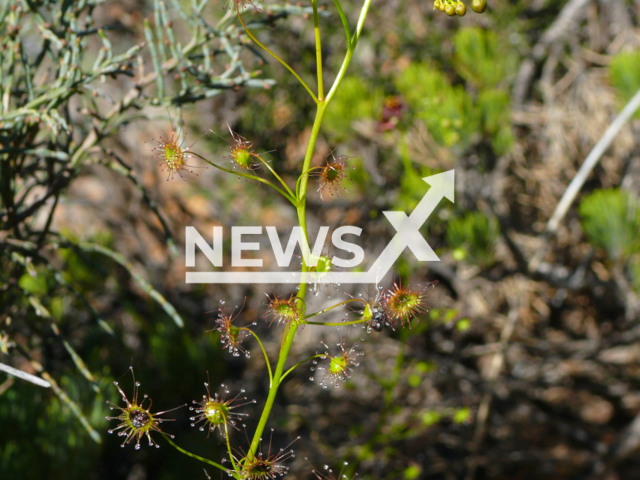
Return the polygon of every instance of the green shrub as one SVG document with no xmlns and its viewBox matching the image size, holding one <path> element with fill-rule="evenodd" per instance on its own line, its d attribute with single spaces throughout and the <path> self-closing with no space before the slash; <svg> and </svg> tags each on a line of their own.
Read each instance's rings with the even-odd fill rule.
<svg viewBox="0 0 640 480">
<path fill-rule="evenodd" d="M 479 89 L 492 88 L 505 83 L 515 73 L 517 66 L 517 57 L 504 43 L 500 43 L 496 34 L 491 31 L 487 31 L 477 28 L 466 28 L 458 31 L 454 37 L 455 55 L 455 68 L 464 79 Z"/>
<path fill-rule="evenodd" d="M 640 50 L 633 52 L 628 52 L 620 53 L 614 56 L 609 67 L 611 81 L 618 91 L 621 98 L 625 103 L 631 99 L 640 88 Z M 640 111 L 635 114 L 640 118 Z"/>
<path fill-rule="evenodd" d="M 478 126 L 478 118 L 473 106 L 472 98 L 462 87 L 452 86 L 446 76 L 436 68 L 427 63 L 409 65 L 395 80 L 396 87 L 418 117 L 426 123 L 430 133 L 438 143 L 450 147 L 459 144 L 463 145 L 469 143 L 471 136 Z"/>
<path fill-rule="evenodd" d="M 582 221 L 582 227 L 589 240 L 594 247 L 604 249 L 613 261 L 623 261 L 630 256 L 640 251 L 640 208 L 636 199 L 632 198 L 628 192 L 616 189 L 608 189 L 606 190 L 598 190 L 585 197 L 580 204 L 579 211 Z"/>
<path fill-rule="evenodd" d="M 454 250 L 454 254 L 459 258 L 467 258 L 473 263 L 483 268 L 491 267 L 495 262 L 495 248 L 499 233 L 499 227 L 496 219 L 490 219 L 480 212 L 471 212 L 460 218 L 455 218 L 450 221 L 447 228 L 447 236 L 449 244 Z"/>
</svg>

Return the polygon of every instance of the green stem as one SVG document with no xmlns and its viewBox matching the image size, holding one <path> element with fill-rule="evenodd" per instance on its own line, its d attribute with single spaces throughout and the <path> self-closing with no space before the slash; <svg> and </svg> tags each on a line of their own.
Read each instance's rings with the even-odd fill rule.
<svg viewBox="0 0 640 480">
<path fill-rule="evenodd" d="M 167 434 L 161 432 L 165 439 L 175 448 L 182 453 L 186 455 L 208 464 L 218 468 L 226 473 L 228 469 L 221 465 L 211 460 L 199 456 L 187 451 L 175 444 Z"/>
<path fill-rule="evenodd" d="M 361 299 L 353 298 L 339 303 L 327 308 L 322 310 L 306 316 L 303 318 L 310 318 L 324 313 L 340 306 L 356 301 L 364 303 L 366 306 L 367 302 Z M 310 322 L 306 322 L 304 323 L 308 323 Z"/>
<path fill-rule="evenodd" d="M 316 55 L 318 87 L 318 98 L 321 102 L 324 100 L 323 83 L 323 73 L 322 60 L 321 41 L 318 8 L 317 0 L 312 0 L 313 13 L 314 23 L 314 29 L 316 48 Z"/>
<path fill-rule="evenodd" d="M 281 189 L 268 180 L 254 175 L 247 174 L 242 172 L 224 168 L 212 162 L 200 155 L 194 152 L 190 152 L 190 155 L 194 155 L 207 163 L 212 166 L 227 173 L 236 175 L 253 180 L 255 180 L 259 182 L 269 186 L 274 189 L 295 206 L 297 207 L 297 201 L 286 192 Z"/>
<path fill-rule="evenodd" d="M 273 377 L 273 381 L 271 385 L 267 399 L 247 455 L 247 458 L 251 459 L 255 456 L 265 427 L 271 411 L 277 392 L 281 382 L 285 363 L 298 326 L 295 323 L 288 326 L 283 337 L 283 343 L 277 365 Z"/>
<path fill-rule="evenodd" d="M 262 351 L 264 355 L 269 375 L 270 381 L 270 389 L 273 383 L 273 376 L 271 367 L 268 355 L 267 354 L 261 341 L 256 333 L 250 329 L 245 327 L 243 327 L 239 329 L 241 330 L 245 330 L 251 333 L 255 338 L 259 344 Z"/>
<path fill-rule="evenodd" d="M 344 61 L 328 94 L 325 100 L 327 104 L 331 101 L 344 77 L 347 69 L 353 56 L 356 46 L 360 37 L 369 8 L 371 4 L 372 0 L 365 0 L 365 1 L 361 10 L 357 25 L 356 30 L 351 39 Z"/>
<path fill-rule="evenodd" d="M 299 189 L 297 189 L 297 203 L 296 207 L 299 224 L 308 240 L 308 235 L 306 221 L 306 195 L 311 162 L 326 108 L 335 93 L 345 74 L 361 32 L 369 8 L 372 0 L 365 0 L 359 18 L 356 32 L 353 36 L 342 66 L 327 98 L 323 100 L 318 100 L 308 87 L 292 69 L 265 47 L 248 31 L 243 23 L 248 35 L 262 47 L 282 62 L 307 89 L 317 103 L 317 108 L 303 164 Z M 294 322 L 288 325 L 283 336 L 282 345 L 268 396 L 246 458 L 252 458 L 256 453 L 265 427 L 272 409 L 277 392 L 284 376 L 283 371 L 294 338 L 299 324 Z M 300 283 L 297 297 L 304 301 L 307 287 L 307 283 Z M 303 260 L 302 272 L 309 271 Z M 238 17 L 242 20 L 238 10 Z"/>
<path fill-rule="evenodd" d="M 348 322 L 302 322 L 302 324 L 306 325 L 329 326 L 345 326 L 354 325 L 359 323 L 363 323 L 367 321 L 367 319 L 362 318 L 360 319 Z"/>
<path fill-rule="evenodd" d="M 256 154 L 255 157 L 259 159 L 272 174 L 276 177 L 286 190 L 289 194 L 291 198 L 295 198 L 295 197 L 293 193 L 288 186 L 277 173 L 269 164 L 268 162 L 264 160 L 261 156 Z"/>
<path fill-rule="evenodd" d="M 311 170 L 310 166 L 313 154 L 326 108 L 327 102 L 325 101 L 318 104 L 316 114 L 304 160 L 299 190 L 297 198 L 298 202 L 297 210 L 300 227 L 301 226 L 308 241 L 307 227 L 306 222 L 306 196 L 309 174 Z"/>
<path fill-rule="evenodd" d="M 226 443 L 230 460 L 232 465 L 235 471 L 236 470 L 237 472 L 237 467 L 230 444 L 230 443 L 227 424 L 225 422 L 225 433 Z"/>
<path fill-rule="evenodd" d="M 326 357 L 326 355 L 324 354 L 317 354 L 307 358 L 297 363 L 286 371 L 283 375 L 282 374 L 281 380 L 285 378 L 285 377 L 299 366 L 310 360 L 314 358 Z"/>
<path fill-rule="evenodd" d="M 300 175 L 296 183 L 296 198 L 299 198 L 300 196 L 299 191 L 300 193 L 300 185 L 301 181 L 304 176 L 302 175 Z M 317 166 L 309 169 L 307 172 L 308 176 L 313 170 L 317 170 L 323 168 L 319 166 Z"/>
<path fill-rule="evenodd" d="M 316 96 L 310 88 L 291 66 L 290 66 L 280 57 L 258 40 L 251 32 L 247 27 L 244 22 L 240 14 L 239 6 L 237 10 L 237 15 L 244 29 L 247 34 L 252 40 L 276 59 L 286 68 L 291 72 L 294 76 L 303 86 L 308 92 L 316 103 L 320 102 Z"/>
<path fill-rule="evenodd" d="M 247 455 L 248 458 L 252 458 L 256 453 L 263 432 L 269 417 L 279 387 L 283 377 L 284 368 L 298 325 L 296 322 L 288 325 L 283 336 L 282 344 L 277 365 L 273 375 L 273 379 L 264 408 L 262 413 Z M 318 136 L 324 113 L 326 107 L 326 103 L 320 102 L 317 107 L 316 115 L 304 160 L 300 194 L 298 200 L 297 211 L 299 224 L 302 228 L 306 238 L 308 238 L 306 223 L 306 191 L 308 179 L 308 173 L 313 153 Z M 299 288 L 297 297 L 304 302 L 307 285 L 303 282 Z M 307 271 L 307 267 L 303 260 L 302 272 Z"/>
<path fill-rule="evenodd" d="M 349 49 L 351 46 L 351 35 L 346 16 L 339 2 L 339 0 L 334 0 L 334 3 L 337 9 L 343 25 L 345 32 L 346 36 L 347 46 Z"/>
</svg>

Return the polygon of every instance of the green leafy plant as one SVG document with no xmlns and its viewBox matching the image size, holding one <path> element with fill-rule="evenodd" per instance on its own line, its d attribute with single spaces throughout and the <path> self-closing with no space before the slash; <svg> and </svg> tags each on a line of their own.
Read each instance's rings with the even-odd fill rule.
<svg viewBox="0 0 640 480">
<path fill-rule="evenodd" d="M 470 212 L 459 218 L 454 218 L 450 220 L 447 228 L 447 238 L 450 245 L 454 250 L 454 256 L 459 259 L 464 259 L 468 258 L 471 262 L 485 268 L 492 266 L 495 261 L 495 249 L 497 240 L 499 236 L 499 227 L 496 219 L 490 219 L 480 212 Z"/>
<path fill-rule="evenodd" d="M 223 15 L 216 25 L 210 25 L 202 15 L 208 1 L 193 2 L 192 8 L 185 10 L 179 2 L 153 1 L 153 15 L 133 28 L 147 40 L 136 43 L 120 23 L 101 24 L 101 0 L 61 1 L 4 1 L 0 1 L 0 202 L 0 332 L 3 356 L 29 363 L 36 374 L 48 381 L 64 412 L 62 424 L 67 425 L 67 417 L 74 417 L 96 443 L 100 443 L 104 419 L 87 412 L 78 402 L 82 394 L 69 392 L 68 376 L 55 369 L 56 362 L 38 361 L 44 344 L 62 348 L 91 393 L 102 398 L 102 387 L 82 354 L 91 341 L 78 341 L 76 332 L 83 330 L 88 338 L 107 342 L 115 336 L 113 326 L 94 308 L 94 294 L 103 287 L 103 283 L 120 265 L 179 327 L 184 322 L 173 306 L 149 283 L 125 257 L 110 248 L 108 237 L 82 242 L 69 233 L 52 230 L 52 220 L 69 186 L 90 166 L 100 164 L 110 168 L 139 191 L 150 211 L 156 216 L 170 254 L 177 255 L 176 246 L 165 219 L 131 168 L 110 149 L 109 141 L 134 120 L 147 117 L 145 107 L 170 105 L 179 112 L 183 105 L 243 87 L 266 89 L 275 82 L 259 77 L 260 71 L 246 68 L 240 55 L 244 38 L 233 34 L 232 14 Z M 115 92 L 112 81 L 125 79 L 126 92 Z M 16 335 L 27 340 L 22 344 L 12 341 Z"/>
<path fill-rule="evenodd" d="M 640 255 L 635 255 L 630 262 L 630 270 L 632 282 L 634 287 L 636 291 L 640 292 Z"/>
<path fill-rule="evenodd" d="M 624 262 L 632 255 L 640 251 L 640 238 L 637 234 L 640 230 L 640 206 L 637 199 L 631 196 L 629 192 L 617 189 L 607 189 L 605 190 L 598 190 L 585 197 L 580 203 L 579 212 L 582 219 L 582 226 L 590 242 L 595 247 L 604 249 L 613 262 Z"/>
<path fill-rule="evenodd" d="M 507 153 L 513 144 L 514 138 L 510 117 L 511 113 L 509 94 L 503 90 L 488 90 L 484 90 L 478 95 L 477 104 L 481 118 L 481 130 L 490 138 L 493 149 L 498 156 Z"/>
<path fill-rule="evenodd" d="M 455 68 L 465 80 L 479 89 L 492 88 L 507 84 L 517 68 L 517 58 L 507 45 L 500 42 L 494 31 L 477 28 L 465 28 L 457 31 L 454 37 L 455 55 Z"/>
<path fill-rule="evenodd" d="M 640 62 L 640 51 L 634 51 L 632 52 L 622 52 L 617 54 L 613 57 L 609 67 L 611 81 L 618 91 L 623 102 L 628 102 L 640 88 L 640 73 L 638 70 L 638 62 Z M 636 116 L 640 118 L 640 113 L 636 112 Z"/>
<path fill-rule="evenodd" d="M 470 143 L 472 134 L 478 129 L 478 117 L 473 108 L 472 98 L 462 86 L 452 86 L 446 76 L 435 67 L 429 64 L 423 63 L 410 65 L 395 80 L 396 87 L 408 104 L 415 107 L 417 117 L 424 121 L 435 140 L 444 146 L 465 145 Z"/>
<path fill-rule="evenodd" d="M 362 79 L 354 77 L 349 77 L 344 80 L 334 100 L 331 105 L 327 110 L 325 117 L 326 129 L 337 141 L 343 140 L 349 136 L 352 131 L 353 122 L 357 120 L 375 118 L 379 117 L 383 102 L 383 93 L 381 87 L 374 87 Z"/>
<path fill-rule="evenodd" d="M 413 110 L 416 116 L 424 122 L 436 142 L 447 147 L 455 146 L 464 149 L 485 138 L 489 140 L 496 155 L 500 156 L 508 152 L 514 142 L 510 118 L 511 114 L 510 98 L 507 88 L 517 63 L 517 56 L 507 48 L 501 47 L 495 34 L 476 28 L 466 28 L 458 31 L 454 38 L 456 53 L 454 67 L 468 85 L 480 92 L 475 98 L 468 88 L 455 84 L 434 64 L 418 63 L 410 65 L 395 78 L 395 86 Z"/>
<path fill-rule="evenodd" d="M 269 391 L 247 450 L 232 448 L 231 427 L 238 427 L 227 403 L 211 396 L 209 389 L 192 418 L 194 425 L 203 422 L 218 430 L 227 445 L 227 458 L 221 462 L 201 457 L 180 447 L 160 428 L 158 415 L 137 401 L 138 394 L 134 392 L 132 401 L 120 390 L 125 406 L 117 407 L 121 413 L 117 418 L 125 434 L 125 444 L 146 437 L 163 435 L 168 442 L 184 454 L 217 468 L 235 479 L 274 479 L 286 473 L 289 468 L 283 463 L 292 453 L 288 446 L 275 455 L 261 451 L 261 441 L 267 427 L 276 396 L 286 377 L 302 365 L 311 363 L 314 380 L 323 387 L 338 387 L 352 376 L 359 363 L 359 342 L 351 343 L 346 339 L 340 342 L 337 349 L 324 344 L 322 351 L 289 366 L 289 354 L 298 330 L 304 328 L 361 325 L 369 331 L 380 331 L 386 326 L 411 327 L 411 321 L 426 312 L 427 292 L 432 284 L 425 285 L 396 283 L 392 288 L 382 290 L 372 299 L 354 297 L 318 311 L 308 311 L 306 296 L 315 278 L 320 278 L 333 270 L 334 266 L 327 255 L 309 255 L 303 251 L 301 272 L 306 275 L 294 294 L 270 296 L 265 320 L 283 328 L 281 347 L 276 362 L 272 361 L 256 331 L 249 326 L 244 326 L 235 312 L 220 311 L 216 323 L 223 347 L 235 356 L 249 355 L 248 344 L 251 338 L 256 341 L 264 357 L 269 379 Z M 334 2 L 344 28 L 347 46 L 343 62 L 332 85 L 325 89 L 324 81 L 319 9 L 316 0 L 312 0 L 314 32 L 316 44 L 317 87 L 313 88 L 289 64 L 260 41 L 248 27 L 243 15 L 245 4 L 237 1 L 234 11 L 247 36 L 291 72 L 315 104 L 316 112 L 305 154 L 295 186 L 290 186 L 268 161 L 254 147 L 253 143 L 236 132 L 231 132 L 230 158 L 231 167 L 224 166 L 191 149 L 187 152 L 176 139 L 179 135 L 157 141 L 156 153 L 171 177 L 180 176 L 192 167 L 186 163 L 186 157 L 196 158 L 224 172 L 257 182 L 283 198 L 297 213 L 298 223 L 309 245 L 306 213 L 307 193 L 310 179 L 316 177 L 321 189 L 339 190 L 346 175 L 346 158 L 339 157 L 314 168 L 311 163 L 320 129 L 330 104 L 337 96 L 361 34 L 371 2 L 367 0 L 362 5 L 356 27 L 352 29 L 338 1 Z M 463 90 L 451 87 L 440 73 L 424 69 L 417 71 L 409 70 L 404 80 L 406 84 L 421 85 L 421 93 L 430 92 L 430 86 L 449 89 L 445 92 L 457 98 L 444 104 L 444 114 L 457 115 L 462 122 L 468 101 Z M 334 128 L 347 129 L 353 119 L 372 114 L 377 98 L 365 100 L 366 90 L 358 80 L 345 82 L 345 98 L 354 103 L 347 112 L 344 99 L 332 114 Z M 358 311 L 356 320 L 336 322 L 316 320 L 323 315 L 351 303 Z M 425 111 L 438 111 L 440 98 L 424 105 Z M 425 79 L 430 83 L 425 86 L 420 82 Z M 149 444 L 156 444 L 155 440 L 149 438 Z"/>
</svg>

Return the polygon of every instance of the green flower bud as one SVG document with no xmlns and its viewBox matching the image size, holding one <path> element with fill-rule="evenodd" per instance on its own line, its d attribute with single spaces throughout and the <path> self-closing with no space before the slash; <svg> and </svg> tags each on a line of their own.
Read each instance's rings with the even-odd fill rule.
<svg viewBox="0 0 640 480">
<path fill-rule="evenodd" d="M 232 155 L 234 159 L 238 166 L 244 169 L 248 169 L 252 163 L 252 156 L 249 150 L 245 148 L 238 148 L 233 150 Z"/>
<path fill-rule="evenodd" d="M 486 9 L 487 5 L 487 1 L 485 0 L 473 0 L 471 5 L 474 12 L 479 13 L 483 13 Z"/>
</svg>

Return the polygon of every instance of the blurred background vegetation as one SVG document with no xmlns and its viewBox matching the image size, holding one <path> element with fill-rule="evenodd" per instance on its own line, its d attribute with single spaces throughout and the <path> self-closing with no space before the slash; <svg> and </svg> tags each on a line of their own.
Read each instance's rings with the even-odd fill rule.
<svg viewBox="0 0 640 480">
<path fill-rule="evenodd" d="M 410 329 L 366 335 L 363 330 L 304 329 L 293 346 L 292 359 L 323 350 L 319 342 L 365 336 L 363 361 L 344 388 L 323 392 L 303 367 L 289 377 L 278 397 L 271 421 L 277 449 L 299 436 L 289 478 L 310 479 L 312 465 L 350 463 L 346 471 L 363 479 L 637 479 L 640 475 L 640 327 L 640 113 L 625 125 L 594 170 L 554 235 L 546 235 L 546 224 L 581 163 L 629 99 L 640 89 L 640 2 L 636 0 L 490 0 L 486 14 L 452 18 L 432 9 L 432 2 L 395 0 L 374 3 L 348 76 L 328 112 L 314 161 L 318 166 L 333 149 L 355 167 L 343 193 L 322 199 L 309 187 L 310 226 L 351 224 L 362 227 L 364 247 L 374 257 L 394 234 L 380 211 L 413 208 L 426 192 L 423 176 L 456 168 L 456 205 L 444 201 L 423 231 L 443 262 L 420 265 L 408 251 L 398 263 L 394 278 L 416 283 L 440 280 L 429 299 L 431 311 Z M 313 102 L 285 70 L 256 51 L 221 2 L 120 0 L 67 2 L 1 0 L 0 5 L 0 361 L 52 381 L 49 390 L 0 374 L 0 479 L 142 479 L 206 478 L 201 466 L 161 441 L 162 449 L 121 449 L 119 437 L 107 434 L 107 400 L 119 402 L 113 379 L 131 393 L 128 365 L 160 411 L 201 398 L 208 372 L 213 386 L 222 382 L 258 400 L 247 423 L 249 436 L 269 385 L 262 356 L 234 358 L 222 351 L 218 334 L 209 333 L 223 300 L 228 309 L 247 301 L 237 322 L 250 324 L 264 314 L 267 289 L 250 285 L 188 285 L 184 283 L 183 231 L 188 224 L 205 233 L 214 225 L 274 225 L 285 229 L 296 221 L 292 209 L 258 185 L 204 167 L 168 183 L 152 153 L 153 141 L 172 132 L 168 112 L 200 154 L 223 163 L 228 161 L 228 125 L 263 151 L 291 185 L 296 179 L 313 118 Z M 307 5 L 281 5 L 273 1 L 245 14 L 251 28 L 312 83 L 316 55 Z M 163 425 L 183 448 L 218 461 L 224 453 L 218 440 L 189 427 L 187 408 L 175 412 L 178 422 Z M 342 27 L 330 1 L 322 14 L 326 81 L 332 80 L 345 49 Z M 312 307 L 321 308 L 362 292 L 363 288 L 327 287 L 312 297 Z M 256 327 L 270 352 L 277 352 L 282 331 L 261 321 Z M 354 22 L 359 4 L 344 3 L 345 12 Z M 234 432 L 234 445 L 245 448 L 245 434 Z"/>
</svg>

